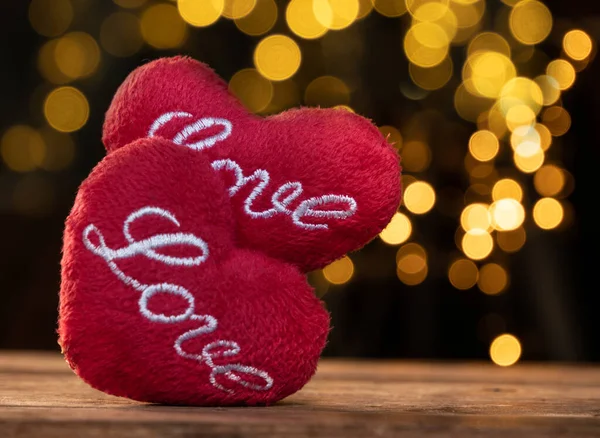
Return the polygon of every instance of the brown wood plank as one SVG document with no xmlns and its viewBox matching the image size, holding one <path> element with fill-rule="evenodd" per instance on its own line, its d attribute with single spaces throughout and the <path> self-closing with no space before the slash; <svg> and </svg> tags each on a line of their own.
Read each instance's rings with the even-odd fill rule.
<svg viewBox="0 0 600 438">
<path fill-rule="evenodd" d="M 505 369 L 482 363 L 439 363 L 379 362 L 323 360 L 316 376 L 301 392 L 270 408 L 191 408 L 143 404 L 105 395 L 90 388 L 74 376 L 59 355 L 44 353 L 1 353 L 0 358 L 0 437 L 63 437 L 74 436 L 149 437 L 365 437 L 507 437 L 600 437 L 600 367 L 564 365 L 522 365 Z"/>
</svg>

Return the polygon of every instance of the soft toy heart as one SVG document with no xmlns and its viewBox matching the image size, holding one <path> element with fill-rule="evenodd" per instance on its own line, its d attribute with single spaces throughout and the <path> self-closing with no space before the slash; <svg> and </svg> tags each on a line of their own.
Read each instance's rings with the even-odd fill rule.
<svg viewBox="0 0 600 438">
<path fill-rule="evenodd" d="M 120 88 L 107 115 L 103 140 L 109 153 L 81 186 L 66 225 L 63 250 L 59 337 L 68 364 L 90 385 L 105 392 L 142 401 L 197 405 L 270 404 L 300 389 L 313 375 L 329 329 L 329 317 L 302 274 L 363 245 L 383 228 L 397 208 L 400 197 L 398 157 L 371 122 L 343 110 L 298 109 L 264 119 L 249 114 L 227 91 L 225 83 L 204 65 L 183 57 L 155 61 L 135 71 Z"/>
</svg>

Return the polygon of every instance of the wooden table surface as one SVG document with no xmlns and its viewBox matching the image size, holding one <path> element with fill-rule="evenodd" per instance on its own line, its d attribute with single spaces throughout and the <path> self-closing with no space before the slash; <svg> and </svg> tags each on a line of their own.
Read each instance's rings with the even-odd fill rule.
<svg viewBox="0 0 600 438">
<path fill-rule="evenodd" d="M 270 437 L 450 437 L 463 438 L 480 437 L 527 438 L 570 437 L 600 437 L 600 367 L 545 365 L 521 365 L 504 369 L 490 364 L 472 363 L 432 363 L 323 360 L 315 377 L 302 391 L 269 408 L 201 408 L 148 405 L 106 395 L 90 388 L 73 374 L 59 355 L 48 353 L 6 353 L 0 353 L 0 437 L 105 437 Z"/>
</svg>

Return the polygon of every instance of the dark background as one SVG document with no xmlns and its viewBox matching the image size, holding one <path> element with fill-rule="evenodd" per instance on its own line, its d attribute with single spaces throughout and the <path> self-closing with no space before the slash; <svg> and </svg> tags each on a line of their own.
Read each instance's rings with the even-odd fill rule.
<svg viewBox="0 0 600 438">
<path fill-rule="evenodd" d="M 491 339 L 506 331 L 518 337 L 523 345 L 523 360 L 600 361 L 600 334 L 598 230 L 600 209 L 597 194 L 600 110 L 599 62 L 593 62 L 577 76 L 576 84 L 562 96 L 562 104 L 572 116 L 572 128 L 555 145 L 554 156 L 574 177 L 576 187 L 568 199 L 573 211 L 569 221 L 557 230 L 543 232 L 527 218 L 527 242 L 521 251 L 507 256 L 496 249 L 489 259 L 503 263 L 511 273 L 510 287 L 498 296 L 486 296 L 475 287 L 466 291 L 455 290 L 447 279 L 448 264 L 458 252 L 453 238 L 459 219 L 441 213 L 438 208 L 415 219 L 412 238 L 428 250 L 429 275 L 421 285 L 410 287 L 399 282 L 394 261 L 397 249 L 376 240 L 352 257 L 357 270 L 351 282 L 342 286 L 330 286 L 324 298 L 332 315 L 333 331 L 325 354 L 339 356 L 487 359 Z M 157 50 L 146 45 L 135 55 L 123 59 L 104 54 L 96 75 L 73 84 L 86 93 L 91 109 L 89 122 L 79 131 L 71 134 L 77 148 L 73 164 L 59 172 L 38 171 L 17 173 L 0 164 L 0 349 L 58 349 L 56 331 L 62 227 L 80 183 L 105 153 L 100 140 L 103 116 L 117 87 L 131 70 L 148 60 L 182 52 L 211 65 L 226 81 L 241 68 L 253 67 L 252 54 L 259 37 L 244 35 L 231 21 L 221 18 L 215 25 L 201 29 L 191 28 L 187 42 L 176 50 Z M 407 27 L 406 17 L 386 18 L 373 11 L 367 18 L 315 41 L 300 40 L 288 31 L 284 18 L 285 2 L 279 1 L 279 20 L 271 32 L 292 35 L 303 50 L 303 64 L 294 78 L 302 89 L 318 75 L 343 75 L 352 69 L 359 84 L 351 98 L 351 107 L 380 125 L 393 125 L 401 129 L 419 111 L 434 108 L 443 116 L 423 128 L 429 132 L 433 161 L 423 177 L 438 189 L 453 187 L 464 192 L 468 185 L 462 164 L 470 135 L 477 127 L 460 119 L 452 107 L 452 96 L 460 81 L 460 60 L 464 55 L 464 47 L 452 48 L 456 71 L 449 84 L 420 101 L 410 100 L 402 94 L 401 87 L 410 84 L 407 61 L 401 49 L 401 38 Z M 28 2 L 23 0 L 0 1 L 0 135 L 9 127 L 20 123 L 43 127 L 42 96 L 52 89 L 35 68 L 39 48 L 48 39 L 35 33 L 27 18 Z M 553 35 L 539 47 L 551 58 L 560 56 L 560 30 L 577 27 L 585 30 L 597 41 L 600 24 L 600 3 L 589 0 L 546 0 L 555 20 Z M 120 8 L 108 0 L 75 0 L 78 17 L 69 30 L 83 30 L 97 38 L 102 18 Z M 361 42 L 338 57 L 325 56 L 322 48 L 327 42 L 341 48 L 349 37 Z M 531 176 L 522 178 L 528 203 L 536 198 Z M 488 0 L 487 21 L 492 20 L 501 1 Z M 449 172 L 446 160 L 457 158 L 457 171 Z M 25 207 L 15 207 L 15 196 L 25 199 Z"/>
</svg>

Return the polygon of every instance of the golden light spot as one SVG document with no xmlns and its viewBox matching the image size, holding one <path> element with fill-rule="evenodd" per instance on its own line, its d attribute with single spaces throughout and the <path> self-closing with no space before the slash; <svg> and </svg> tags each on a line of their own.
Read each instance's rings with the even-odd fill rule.
<svg viewBox="0 0 600 438">
<path fill-rule="evenodd" d="M 331 76 L 322 76 L 313 80 L 307 87 L 305 91 L 305 103 L 310 106 L 332 107 L 338 105 L 347 105 L 350 101 L 350 91 L 348 87 L 341 79 Z"/>
<path fill-rule="evenodd" d="M 89 104 L 82 92 L 72 87 L 61 87 L 52 91 L 47 97 L 44 104 L 44 114 L 49 124 L 58 131 L 65 132 L 71 132 L 76 131 L 83 127 L 87 121 L 89 116 Z"/>
<path fill-rule="evenodd" d="M 522 125 L 514 129 L 511 135 L 510 140 L 511 147 L 519 154 L 525 156 L 530 156 L 537 152 L 537 150 L 541 148 L 541 136 L 534 126 L 528 125 Z"/>
<path fill-rule="evenodd" d="M 553 198 L 542 198 L 535 203 L 533 210 L 533 217 L 536 224 L 541 228 L 546 230 L 553 229 L 559 226 L 564 217 L 564 210 L 560 202 Z"/>
<path fill-rule="evenodd" d="M 56 63 L 55 51 L 58 41 L 59 40 L 52 40 L 45 43 L 40 49 L 37 61 L 37 66 L 40 73 L 48 82 L 55 84 L 64 84 L 70 81 L 71 79 L 61 72 Z"/>
<path fill-rule="evenodd" d="M 46 146 L 42 137 L 38 131 L 26 125 L 17 125 L 10 128 L 4 133 L 0 142 L 0 153 L 5 163 L 11 170 L 19 172 L 26 172 L 31 171 L 38 167 L 43 163 L 46 153 Z"/>
<path fill-rule="evenodd" d="M 465 233 L 462 239 L 461 246 L 463 251 L 468 258 L 475 260 L 481 260 L 487 257 L 492 251 L 494 243 L 492 237 L 487 231 L 479 229 L 472 229 Z"/>
<path fill-rule="evenodd" d="M 500 110 L 498 105 L 496 102 L 489 110 L 481 112 L 477 119 L 477 125 L 480 130 L 484 130 L 485 129 L 491 131 L 498 139 L 503 138 L 506 133 L 508 129 L 506 125 L 504 114 Z"/>
<path fill-rule="evenodd" d="M 278 9 L 274 0 L 257 0 L 256 5 L 249 14 L 242 18 L 234 20 L 236 26 L 240 31 L 253 36 L 261 35 L 268 32 L 274 25 L 277 20 L 278 14 Z"/>
<path fill-rule="evenodd" d="M 547 75 L 541 75 L 536 77 L 534 81 L 535 81 L 542 91 L 543 95 L 543 105 L 546 106 L 551 105 L 557 102 L 560 97 L 561 93 L 558 81 L 554 77 Z"/>
<path fill-rule="evenodd" d="M 523 196 L 523 192 L 521 187 L 518 182 L 514 180 L 509 178 L 505 178 L 500 180 L 494 184 L 492 191 L 492 197 L 494 201 L 507 198 L 516 200 L 517 202 L 521 202 Z"/>
<path fill-rule="evenodd" d="M 254 63 L 257 69 L 262 75 L 271 80 L 278 81 L 288 79 L 296 73 L 301 63 L 301 54 L 300 49 L 296 43 L 290 38 L 286 36 L 278 34 L 274 34 L 264 38 L 258 44 L 254 52 Z"/>
<path fill-rule="evenodd" d="M 564 108 L 556 106 L 546 108 L 542 116 L 542 121 L 547 128 L 553 136 L 559 136 L 563 135 L 568 132 L 571 125 L 571 118 L 568 112 Z"/>
<path fill-rule="evenodd" d="M 72 6 L 70 0 L 32 0 L 29 6 L 28 14 L 31 25 L 36 32 L 47 37 L 55 37 L 65 32 L 71 24 L 74 15 Z"/>
<path fill-rule="evenodd" d="M 422 67 L 409 63 L 409 74 L 414 83 L 424 90 L 434 90 L 442 88 L 451 79 L 453 71 L 453 64 L 451 58 L 448 56 L 439 64 L 433 67 L 428 68 Z"/>
<path fill-rule="evenodd" d="M 515 230 L 509 231 L 498 231 L 496 234 L 496 238 L 498 246 L 505 252 L 509 253 L 513 253 L 518 251 L 522 248 L 526 241 L 526 233 L 523 227 L 520 227 Z"/>
<path fill-rule="evenodd" d="M 328 31 L 327 27 L 317 20 L 313 7 L 313 0 L 291 0 L 286 9 L 286 20 L 290 30 L 300 37 L 307 39 L 314 39 L 322 36 Z"/>
<path fill-rule="evenodd" d="M 240 100 L 249 111 L 257 113 L 267 108 L 273 96 L 273 87 L 270 81 L 265 78 L 254 69 L 243 69 L 234 74 L 229 83 L 229 91 L 233 94 Z"/>
<path fill-rule="evenodd" d="M 514 37 L 520 42 L 527 45 L 533 45 L 542 42 L 549 34 L 552 28 L 553 21 L 551 13 L 547 7 L 541 2 L 534 0 L 524 0 L 515 5 L 510 14 L 509 23 L 510 29 Z"/>
<path fill-rule="evenodd" d="M 535 123 L 536 115 L 532 109 L 528 106 L 523 104 L 511 106 L 506 115 L 506 123 L 509 130 L 513 131 L 518 128 L 524 126 L 531 126 Z"/>
<path fill-rule="evenodd" d="M 322 271 L 324 276 L 326 280 L 333 284 L 338 285 L 344 284 L 348 282 L 352 278 L 354 271 L 354 265 L 352 261 L 348 256 L 344 256 L 344 257 L 332 263 L 325 267 Z"/>
<path fill-rule="evenodd" d="M 145 41 L 152 46 L 158 49 L 166 49 L 175 48 L 183 44 L 187 38 L 188 32 L 186 24 L 181 17 L 176 7 L 165 3 L 159 3 L 147 8 L 142 15 L 141 20 L 141 33 Z M 191 3 L 195 2 L 195 0 L 185 0 L 185 2 L 178 2 L 179 8 L 185 8 Z"/>
<path fill-rule="evenodd" d="M 487 295 L 496 295 L 504 291 L 508 284 L 508 274 L 503 267 L 495 263 L 489 263 L 483 266 L 482 266 L 479 272 L 479 277 L 477 283 L 480 290 Z"/>
<path fill-rule="evenodd" d="M 565 60 L 561 59 L 557 59 L 549 63 L 546 70 L 548 76 L 554 78 L 557 82 L 560 90 L 565 90 L 569 88 L 574 84 L 576 77 L 576 73 L 574 68 L 571 63 Z"/>
<path fill-rule="evenodd" d="M 369 15 L 373 8 L 373 1 L 371 0 L 359 0 L 359 10 L 357 16 L 357 20 L 360 19 L 364 18 Z"/>
<path fill-rule="evenodd" d="M 56 45 L 54 54 L 57 67 L 64 75 L 71 79 L 76 79 L 89 76 L 95 72 L 100 62 L 100 50 L 95 40 L 89 34 L 82 32 L 71 32 L 58 40 Z"/>
<path fill-rule="evenodd" d="M 382 15 L 389 17 L 397 17 L 402 15 L 407 12 L 405 0 L 372 0 L 374 8 Z"/>
<path fill-rule="evenodd" d="M 565 184 L 565 174 L 563 170 L 554 165 L 545 165 L 537 171 L 534 177 L 534 185 L 537 192 L 542 196 L 556 196 L 561 192 Z"/>
<path fill-rule="evenodd" d="M 100 42 L 105 51 L 114 56 L 121 57 L 127 57 L 136 53 L 141 49 L 143 42 L 140 30 L 140 23 L 137 17 L 133 14 L 125 12 L 117 12 L 112 14 L 103 21 L 100 32 Z"/>
<path fill-rule="evenodd" d="M 573 59 L 579 61 L 585 60 L 591 54 L 593 47 L 593 43 L 588 34 L 581 30 L 575 29 L 566 33 L 563 39 L 563 49 L 568 56 Z"/>
<path fill-rule="evenodd" d="M 488 161 L 493 159 L 497 154 L 499 150 L 499 142 L 496 136 L 491 131 L 481 130 L 474 133 L 469 140 L 469 149 L 474 158 L 480 161 Z"/>
<path fill-rule="evenodd" d="M 409 172 L 421 172 L 426 170 L 429 166 L 431 162 L 431 151 L 427 143 L 416 140 L 405 142 L 401 149 L 402 163 L 403 169 Z"/>
<path fill-rule="evenodd" d="M 404 204 L 409 211 L 415 214 L 422 214 L 426 213 L 432 209 L 434 205 L 436 196 L 433 187 L 427 183 L 422 181 L 418 181 L 411 184 L 405 189 L 404 196 Z"/>
<path fill-rule="evenodd" d="M 495 229 L 503 231 L 508 231 L 516 229 L 523 224 L 525 217 L 525 211 L 522 205 L 514 199 L 510 198 L 505 198 L 494 202 L 490 207 L 490 212 L 492 219 L 492 225 Z"/>
<path fill-rule="evenodd" d="M 412 230 L 412 226 L 409 218 L 402 213 L 395 213 L 388 225 L 383 229 L 379 235 L 382 241 L 390 245 L 397 245 L 405 242 L 410 237 Z"/>
<path fill-rule="evenodd" d="M 453 39 L 457 33 L 458 25 L 457 19 L 454 13 L 448 6 L 448 1 L 414 0 L 409 6 L 410 11 L 413 16 L 413 24 L 420 22 L 427 22 L 434 23 L 441 27 L 446 32 L 449 42 Z"/>
<path fill-rule="evenodd" d="M 530 155 L 521 155 L 515 151 L 515 154 L 513 155 L 513 159 L 517 168 L 521 171 L 525 173 L 532 173 L 536 171 L 543 165 L 545 157 L 544 151 L 540 148 L 538 148 Z M 523 146 L 521 149 L 525 149 Z M 529 150 L 533 150 L 533 146 L 532 148 Z"/>
<path fill-rule="evenodd" d="M 406 34 L 404 40 L 404 48 L 407 58 L 413 63 L 421 67 L 432 67 L 441 63 L 447 57 L 450 42 L 447 34 L 442 27 L 437 24 L 429 22 L 420 22 L 413 25 Z"/>
<path fill-rule="evenodd" d="M 222 12 L 223 16 L 229 19 L 238 19 L 242 18 L 246 16 L 251 12 L 256 5 L 257 1 L 255 0 L 225 0 L 224 5 Z M 214 6 L 214 0 L 213 0 L 213 8 Z"/>
<path fill-rule="evenodd" d="M 355 21 L 358 15 L 359 9 L 359 4 L 358 0 L 313 0 L 313 11 L 318 22 L 329 29 L 339 30 L 347 27 Z"/>
<path fill-rule="evenodd" d="M 520 341 L 515 336 L 508 334 L 502 334 L 494 339 L 490 347 L 489 353 L 492 361 L 497 365 L 505 367 L 513 365 L 519 360 L 522 352 Z"/>
<path fill-rule="evenodd" d="M 471 85 L 473 89 L 468 89 L 471 93 L 480 95 L 489 98 L 497 98 L 500 94 L 505 84 L 512 79 L 516 77 L 516 68 L 510 59 L 503 54 L 491 51 L 478 51 L 469 57 L 463 68 L 463 77 L 466 86 Z"/>
<path fill-rule="evenodd" d="M 397 269 L 397 276 L 405 285 L 416 285 L 422 283 L 428 275 L 427 255 L 423 247 L 415 243 L 410 243 L 403 246 L 398 250 L 396 255 Z"/>
<path fill-rule="evenodd" d="M 115 4 L 116 4 L 121 7 L 130 9 L 137 8 L 143 5 L 146 1 L 147 0 L 113 0 Z"/>
<path fill-rule="evenodd" d="M 46 152 L 41 166 L 44 170 L 53 171 L 60 171 L 72 164 L 75 154 L 75 145 L 70 135 L 64 133 L 58 132 L 53 129 L 47 127 L 41 132 L 46 148 Z"/>
<path fill-rule="evenodd" d="M 511 50 L 507 41 L 500 34 L 492 32 L 482 32 L 475 36 L 469 43 L 467 51 L 468 56 L 474 55 L 478 52 L 495 52 L 503 55 L 509 59 L 511 55 Z"/>
<path fill-rule="evenodd" d="M 547 151 L 550 147 L 552 143 L 552 135 L 549 129 L 544 125 L 540 123 L 536 123 L 535 128 L 540 136 L 540 145 L 543 151 Z"/>
<path fill-rule="evenodd" d="M 460 220 L 462 228 L 466 231 L 475 230 L 491 231 L 491 221 L 492 219 L 488 209 L 488 205 L 479 203 L 471 204 L 465 207 L 461 214 Z"/>
<path fill-rule="evenodd" d="M 466 32 L 464 38 L 454 39 L 454 43 L 465 41 L 469 38 L 471 33 L 477 31 L 478 27 L 481 23 L 481 20 L 485 11 L 486 3 L 485 1 L 468 2 L 464 1 L 456 2 L 458 1 L 451 1 L 450 6 L 457 19 L 457 24 L 460 29 L 466 30 L 470 30 L 473 32 Z M 458 38 L 460 36 L 460 32 L 457 35 Z"/>
<path fill-rule="evenodd" d="M 184 21 L 193 26 L 198 27 L 205 27 L 210 25 L 217 21 L 224 11 L 225 4 L 225 0 L 178 0 L 177 5 L 180 14 Z M 165 4 L 161 6 L 170 6 Z"/>
<path fill-rule="evenodd" d="M 543 93 L 539 86 L 531 79 L 523 77 L 516 77 L 505 84 L 500 93 L 499 100 L 499 108 L 505 116 L 513 107 L 526 106 L 530 108 L 534 114 L 538 114 L 543 104 Z M 514 116 L 518 119 L 517 115 L 521 116 L 520 112 L 526 113 L 522 109 Z M 526 114 L 531 114 L 527 112 Z"/>
<path fill-rule="evenodd" d="M 477 282 L 479 274 L 476 264 L 470 260 L 466 259 L 459 259 L 454 261 L 450 267 L 448 273 L 449 280 L 454 287 L 460 290 L 466 290 L 472 288 Z"/>
<path fill-rule="evenodd" d="M 489 110 L 493 103 L 490 99 L 477 95 L 475 95 L 468 91 L 470 89 L 474 89 L 472 84 L 469 85 L 470 79 L 463 82 L 457 89 L 454 96 L 454 107 L 460 117 L 467 121 L 476 122 L 480 115 L 484 112 Z"/>
<path fill-rule="evenodd" d="M 402 147 L 403 139 L 401 134 L 397 128 L 387 125 L 385 125 L 378 128 L 386 140 L 393 146 L 398 149 Z"/>
</svg>

